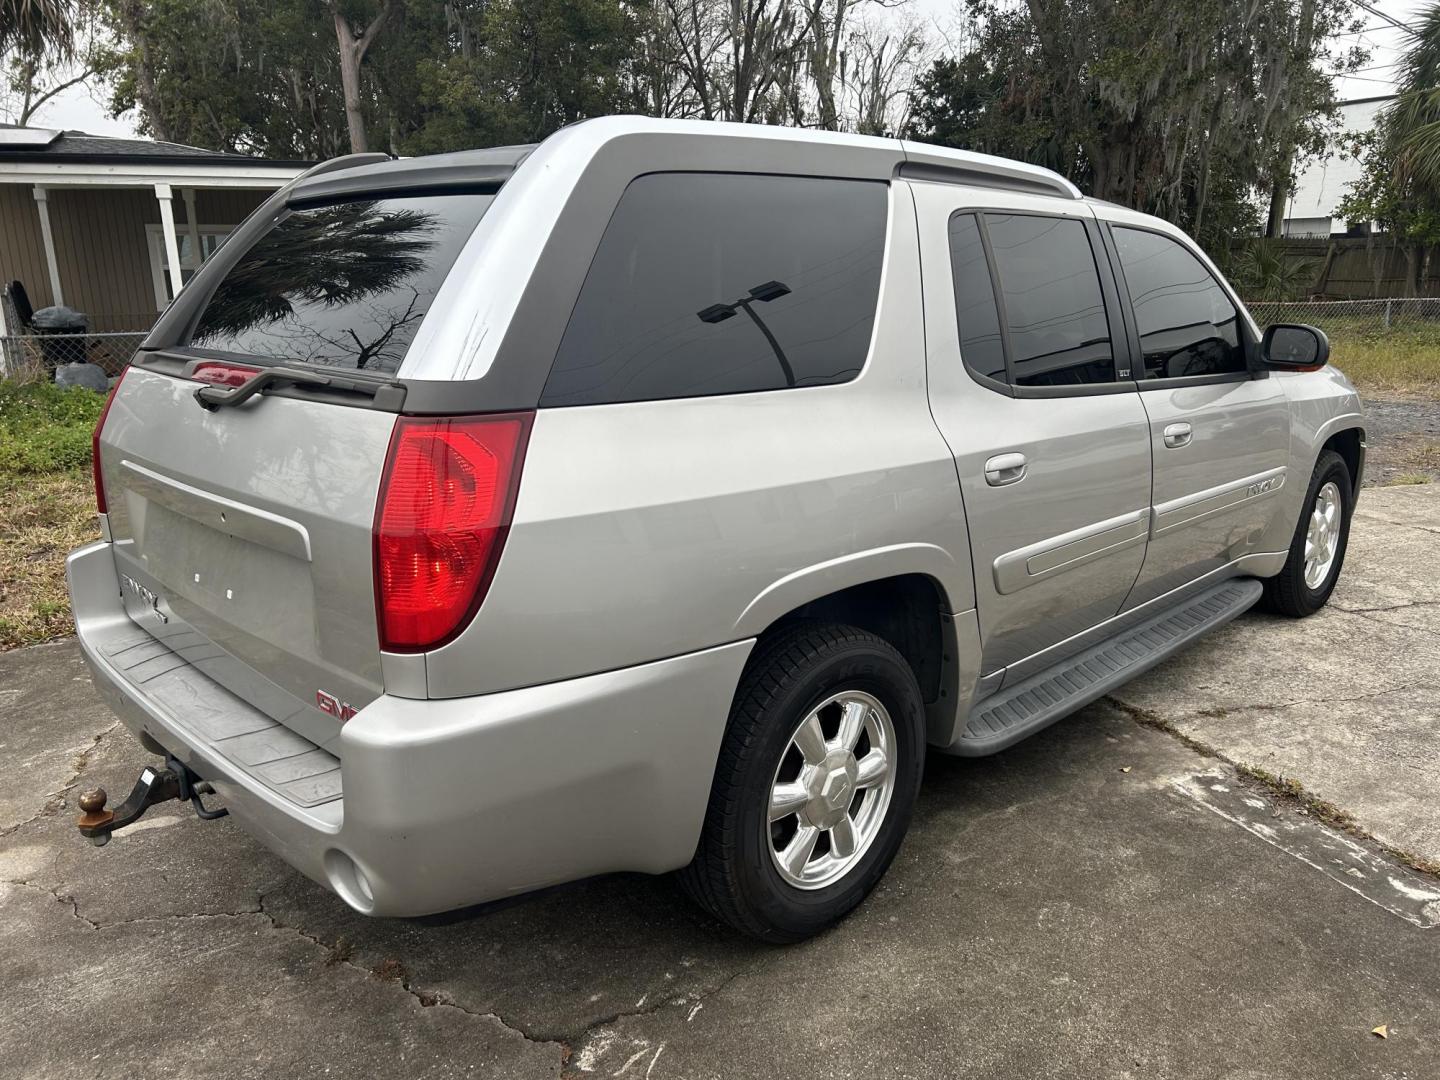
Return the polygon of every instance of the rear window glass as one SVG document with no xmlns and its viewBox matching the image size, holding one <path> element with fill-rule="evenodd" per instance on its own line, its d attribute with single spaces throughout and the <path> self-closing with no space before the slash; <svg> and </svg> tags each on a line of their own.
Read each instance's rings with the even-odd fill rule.
<svg viewBox="0 0 1440 1080">
<path fill-rule="evenodd" d="M 199 319 L 190 345 L 294 362 L 393 373 L 398 368 L 422 320 L 460 250 L 494 198 L 486 193 L 356 200 L 290 211 L 242 255 L 213 293 Z"/>
<path fill-rule="evenodd" d="M 542 398 L 544 405 L 581 405 L 825 385 L 852 380 L 864 366 L 876 310 L 887 223 L 887 188 L 883 182 L 738 174 L 669 173 L 640 176 L 627 187 L 607 227 L 573 311 Z"/>
</svg>

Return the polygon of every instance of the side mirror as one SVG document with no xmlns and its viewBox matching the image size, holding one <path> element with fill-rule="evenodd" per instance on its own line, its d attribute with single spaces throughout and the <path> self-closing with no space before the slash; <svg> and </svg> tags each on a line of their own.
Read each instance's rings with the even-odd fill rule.
<svg viewBox="0 0 1440 1080">
<path fill-rule="evenodd" d="M 1320 328 L 1305 324 L 1273 324 L 1265 330 L 1262 338 L 1260 353 L 1262 361 L 1268 367 L 1283 370 L 1317 370 L 1328 362 L 1330 351 L 1328 338 Z"/>
</svg>

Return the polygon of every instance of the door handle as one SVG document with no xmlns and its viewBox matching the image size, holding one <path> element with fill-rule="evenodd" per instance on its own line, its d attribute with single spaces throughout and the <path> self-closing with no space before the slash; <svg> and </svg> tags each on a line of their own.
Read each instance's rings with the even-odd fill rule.
<svg viewBox="0 0 1440 1080">
<path fill-rule="evenodd" d="M 1013 452 L 993 456 L 986 461 L 984 468 L 986 483 L 991 486 L 1004 486 L 1016 483 L 1023 479 L 1026 474 L 1027 462 L 1025 455 L 1017 452 Z"/>
<path fill-rule="evenodd" d="M 1163 437 L 1165 446 L 1169 448 L 1178 448 L 1189 444 L 1192 438 L 1192 427 L 1190 423 L 1183 422 L 1168 425 L 1164 428 Z"/>
</svg>

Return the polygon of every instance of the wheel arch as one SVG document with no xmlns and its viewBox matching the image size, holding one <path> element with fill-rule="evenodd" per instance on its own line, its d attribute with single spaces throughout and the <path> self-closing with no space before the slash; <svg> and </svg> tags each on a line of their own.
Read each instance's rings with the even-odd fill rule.
<svg viewBox="0 0 1440 1080">
<path fill-rule="evenodd" d="M 1352 424 L 1325 432 L 1325 438 L 1316 454 L 1317 460 L 1320 454 L 1327 450 L 1334 450 L 1344 461 L 1350 474 L 1352 500 L 1358 493 L 1362 482 L 1366 450 L 1365 429 L 1357 424 Z"/>
<path fill-rule="evenodd" d="M 751 631 L 762 640 L 800 621 L 810 620 L 852 625 L 881 637 L 897 649 L 915 674 L 925 709 L 929 742 L 948 744 L 952 735 L 960 696 L 969 690 L 961 684 L 973 680 L 978 670 L 978 638 L 972 611 L 954 614 L 943 582 L 932 574 L 914 571 L 871 578 L 801 600 L 783 611 L 776 611 L 766 624 Z M 823 576 L 806 576 L 811 582 L 824 580 Z"/>
</svg>

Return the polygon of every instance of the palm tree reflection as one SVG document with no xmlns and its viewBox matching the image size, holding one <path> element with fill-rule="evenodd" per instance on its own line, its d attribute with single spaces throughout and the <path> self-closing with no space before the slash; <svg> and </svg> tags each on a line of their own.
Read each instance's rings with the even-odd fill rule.
<svg viewBox="0 0 1440 1080">
<path fill-rule="evenodd" d="M 360 200 L 293 212 L 260 239 L 242 256 L 218 287 L 201 316 L 192 344 L 260 353 L 276 352 L 291 358 L 331 364 L 346 361 L 361 369 L 382 358 L 393 361 L 394 345 L 403 354 L 411 329 L 425 315 L 421 292 L 410 282 L 428 268 L 424 256 L 436 245 L 437 215 L 421 210 L 395 208 L 376 200 Z M 340 308 L 349 308 L 338 321 L 334 316 Z"/>
</svg>

